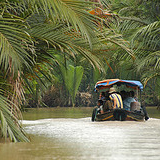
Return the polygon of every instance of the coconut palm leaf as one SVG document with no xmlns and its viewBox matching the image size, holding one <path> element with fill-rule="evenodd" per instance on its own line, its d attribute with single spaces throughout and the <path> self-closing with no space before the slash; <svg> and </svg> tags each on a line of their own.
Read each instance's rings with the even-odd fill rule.
<svg viewBox="0 0 160 160">
<path fill-rule="evenodd" d="M 21 69 L 22 64 L 29 68 L 29 66 L 28 62 L 32 62 L 30 58 L 31 58 L 27 50 L 30 50 L 30 45 L 32 45 L 32 43 L 31 39 L 29 35 L 24 29 L 24 25 L 20 19 L 0 18 L 0 60 L 2 67 L 6 70 L 9 68 L 7 67 L 11 67 L 12 72 L 17 74 L 18 70 L 22 70 Z"/>
<path fill-rule="evenodd" d="M 139 71 L 144 69 L 142 68 L 150 68 L 150 67 L 154 69 L 152 70 L 159 70 L 160 68 L 160 51 L 155 51 L 157 52 L 149 53 L 148 54 L 146 57 L 142 57 L 142 59 L 140 59 L 137 63 L 137 70 Z"/>
<path fill-rule="evenodd" d="M 55 1 L 49 0 L 32 0 L 28 1 L 28 4 L 32 4 L 30 5 L 34 7 L 32 8 L 39 13 L 43 12 L 48 19 L 50 19 L 56 24 L 60 22 L 64 23 L 70 27 L 72 26 L 77 32 L 80 31 L 88 40 L 91 45 L 92 43 L 92 38 L 96 37 L 94 35 L 94 31 L 96 28 L 96 22 L 95 24 L 96 19 L 95 16 L 88 13 L 87 10 L 91 8 L 93 4 L 92 2 L 81 0 L 72 0 L 68 1 L 64 0 L 53 0 Z"/>
<path fill-rule="evenodd" d="M 84 56 L 92 65 L 98 67 L 99 69 L 102 68 L 98 59 L 95 55 L 93 55 L 90 49 L 89 44 L 82 36 L 81 33 L 77 33 L 76 31 L 70 31 L 68 28 L 61 24 L 57 25 L 51 24 L 38 24 L 34 26 L 33 26 L 30 32 L 29 30 L 29 33 L 35 37 L 38 40 L 46 42 L 52 46 L 53 47 L 61 51 L 61 52 L 65 52 L 74 57 L 78 54 L 80 54 Z M 95 41 L 97 41 L 96 39 Z"/>
<path fill-rule="evenodd" d="M 159 74 L 152 71 L 153 72 L 149 71 L 147 73 L 146 71 L 144 75 L 143 73 L 142 80 L 142 81 L 144 85 L 145 88 L 147 84 L 151 79 L 157 78 L 155 77 L 159 76 L 158 77 L 160 76 Z"/>
<path fill-rule="evenodd" d="M 159 37 L 160 31 L 160 21 L 156 21 L 156 22 L 150 24 L 138 30 L 134 37 L 133 36 L 133 41 L 136 40 L 138 40 L 142 42 L 142 45 L 153 50 L 157 49 L 155 48 L 160 48 L 160 41 Z"/>
<path fill-rule="evenodd" d="M 110 44 L 111 47 L 111 45 L 113 46 L 114 44 L 118 46 L 120 48 L 126 51 L 125 53 L 128 53 L 134 60 L 134 53 L 132 49 L 131 50 L 129 42 L 123 39 L 122 37 L 123 36 L 117 33 L 112 31 L 113 30 L 105 29 L 103 32 L 102 36 L 100 41 L 107 46 Z"/>
<path fill-rule="evenodd" d="M 25 134 L 24 133 L 23 128 L 22 130 L 22 126 L 17 118 L 16 111 L 14 110 L 10 107 L 9 107 L 12 103 L 7 100 L 6 98 L 1 95 L 0 96 L 0 118 L 1 122 L 0 129 L 2 133 L 2 136 L 6 138 L 9 136 L 10 140 L 14 142 L 23 141 L 27 142 L 29 141 Z"/>
</svg>

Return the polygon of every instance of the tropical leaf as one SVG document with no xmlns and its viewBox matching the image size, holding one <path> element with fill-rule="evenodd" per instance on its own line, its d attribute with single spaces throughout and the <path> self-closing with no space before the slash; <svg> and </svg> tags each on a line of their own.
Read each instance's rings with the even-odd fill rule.
<svg viewBox="0 0 160 160">
<path fill-rule="evenodd" d="M 152 50 L 156 50 L 156 47 L 157 49 L 160 45 L 160 41 L 159 37 L 160 31 L 160 21 L 156 21 L 156 22 L 150 24 L 138 30 L 134 37 L 133 36 L 133 41 L 136 40 L 138 40 L 142 42 L 142 46 L 144 46 Z"/>
<path fill-rule="evenodd" d="M 143 68 L 151 68 L 149 69 L 153 68 L 151 69 L 158 71 L 160 68 L 160 51 L 158 51 L 148 54 L 148 56 L 144 57 L 141 58 L 143 59 L 138 60 L 142 63 L 136 62 L 138 63 L 137 66 L 138 71 L 143 70 Z"/>
<path fill-rule="evenodd" d="M 122 35 L 119 34 L 115 32 L 112 32 L 112 31 L 108 29 L 104 29 L 102 36 L 100 41 L 107 46 L 110 44 L 110 45 L 114 46 L 114 44 L 117 45 L 117 46 L 127 52 L 124 53 L 128 53 L 133 59 L 135 59 L 133 50 L 132 50 L 129 42 L 123 39 Z"/>
<path fill-rule="evenodd" d="M 64 79 L 66 87 L 68 90 L 72 98 L 72 104 L 74 108 L 75 99 L 78 89 L 82 79 L 83 73 L 84 70 L 82 66 L 77 66 L 75 67 L 71 65 L 69 65 L 64 73 Z"/>
<path fill-rule="evenodd" d="M 30 45 L 32 45 L 32 42 L 29 34 L 26 32 L 25 31 L 23 27 L 26 24 L 22 23 L 22 20 L 20 19 L 0 18 L 0 60 L 2 67 L 6 70 L 10 67 L 13 73 L 18 73 L 18 70 L 21 70 L 22 64 L 29 68 L 30 68 L 28 62 L 32 63 L 32 61 L 30 55 L 27 51 L 28 50 L 30 50 Z"/>
<path fill-rule="evenodd" d="M 95 37 L 94 31 L 97 27 L 96 23 L 95 22 L 98 17 L 97 18 L 93 15 L 86 11 L 91 8 L 93 4 L 93 2 L 86 1 L 82 0 L 68 0 L 70 1 L 64 0 L 53 0 L 55 1 L 49 0 L 31 0 L 27 3 L 31 4 L 32 7 L 33 5 L 33 9 L 39 13 L 43 12 L 48 19 L 52 19 L 52 21 L 57 23 L 62 22 L 69 26 L 70 27 L 72 26 L 78 32 L 80 31 L 84 37 L 85 36 L 87 38 L 91 46 L 92 42 L 92 38 Z"/>
<path fill-rule="evenodd" d="M 0 131 L 2 132 L 2 136 L 6 138 L 9 136 L 10 140 L 14 142 L 22 141 L 27 142 L 29 141 L 24 132 L 22 128 L 22 124 L 21 126 L 19 119 L 18 121 L 17 116 L 15 110 L 14 110 L 10 107 L 8 107 L 12 104 L 13 106 L 12 102 L 9 102 L 6 98 L 1 95 L 0 96 L 0 121 L 1 119 Z"/>
<path fill-rule="evenodd" d="M 83 37 L 81 34 L 82 33 L 76 32 L 74 29 L 73 31 L 71 30 L 67 27 L 61 24 L 57 25 L 51 24 L 44 23 L 46 24 L 38 24 L 32 27 L 31 31 L 29 31 L 31 35 L 32 35 L 38 40 L 46 42 L 49 46 L 50 45 L 56 49 L 59 50 L 64 53 L 68 53 L 71 56 L 75 58 L 76 56 L 76 55 L 80 54 L 86 58 L 93 66 L 93 67 L 97 67 L 100 70 L 104 69 L 103 68 L 98 58 L 94 55 L 90 49 L 89 44 Z M 94 43 L 96 43 L 97 39 L 96 37 Z"/>
<path fill-rule="evenodd" d="M 95 85 L 97 81 L 101 78 L 101 74 L 99 70 L 96 68 L 93 72 L 93 79 Z"/>
</svg>

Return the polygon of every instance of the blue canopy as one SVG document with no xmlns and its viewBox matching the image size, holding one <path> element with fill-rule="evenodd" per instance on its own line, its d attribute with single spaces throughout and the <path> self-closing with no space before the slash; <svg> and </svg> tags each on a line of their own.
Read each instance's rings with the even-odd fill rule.
<svg viewBox="0 0 160 160">
<path fill-rule="evenodd" d="M 107 80 L 99 81 L 97 82 L 95 86 L 94 91 L 100 90 L 103 89 L 112 87 L 114 85 L 120 86 L 121 85 L 127 85 L 125 86 L 135 89 L 139 88 L 137 89 L 143 90 L 143 86 L 141 82 L 139 81 L 131 80 L 127 80 L 113 79 L 105 79 Z"/>
</svg>

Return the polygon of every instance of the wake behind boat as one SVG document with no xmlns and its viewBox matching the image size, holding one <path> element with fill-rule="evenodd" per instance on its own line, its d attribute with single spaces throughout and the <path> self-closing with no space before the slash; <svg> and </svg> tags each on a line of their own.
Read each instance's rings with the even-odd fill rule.
<svg viewBox="0 0 160 160">
<path fill-rule="evenodd" d="M 145 106 L 142 106 L 140 102 L 138 102 L 139 106 L 134 105 L 129 108 L 130 109 L 122 108 L 118 108 L 114 109 L 108 108 L 108 110 L 103 113 L 101 111 L 100 107 L 97 107 L 93 109 L 92 117 L 92 121 L 112 121 L 116 120 L 121 121 L 141 121 L 148 120 L 149 118 Z M 143 90 L 143 86 L 141 82 L 132 80 L 128 80 L 112 79 L 106 79 L 108 80 L 98 81 L 96 84 L 94 90 L 96 92 L 105 91 L 109 89 L 115 85 L 118 87 L 125 86 L 128 88 L 130 88 L 136 91 L 137 96 L 138 98 L 138 92 L 140 92 L 140 100 L 141 98 L 141 91 Z M 105 100 L 103 100 L 102 108 L 105 103 Z"/>
</svg>

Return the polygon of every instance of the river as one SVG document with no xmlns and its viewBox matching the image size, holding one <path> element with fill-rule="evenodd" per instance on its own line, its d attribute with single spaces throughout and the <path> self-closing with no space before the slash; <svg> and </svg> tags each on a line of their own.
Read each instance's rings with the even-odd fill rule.
<svg viewBox="0 0 160 160">
<path fill-rule="evenodd" d="M 26 132 L 29 136 L 32 142 L 28 143 L 0 143 L 0 160 L 98 160 L 96 159 L 110 160 L 160 160 L 160 119 L 151 118 L 147 121 L 143 122 L 116 121 L 104 122 L 91 122 L 91 118 L 85 113 L 87 117 L 82 118 L 84 113 L 82 108 L 77 111 L 70 110 L 68 116 L 63 117 L 67 110 L 66 108 L 65 112 L 61 112 L 60 116 L 56 115 L 57 111 L 53 113 L 50 111 L 46 112 L 51 116 L 46 115 L 47 118 L 45 118 L 40 114 L 41 112 L 46 113 L 42 111 L 32 118 L 33 120 L 29 120 L 29 115 L 33 114 L 33 112 L 26 113 L 26 116 L 22 122 L 24 126 Z M 76 115 L 81 118 L 70 118 L 73 113 Z M 39 119 L 38 115 L 42 116 L 44 118 Z M 90 111 L 87 112 L 90 114 Z M 61 110 L 60 108 L 58 112 Z"/>
</svg>

